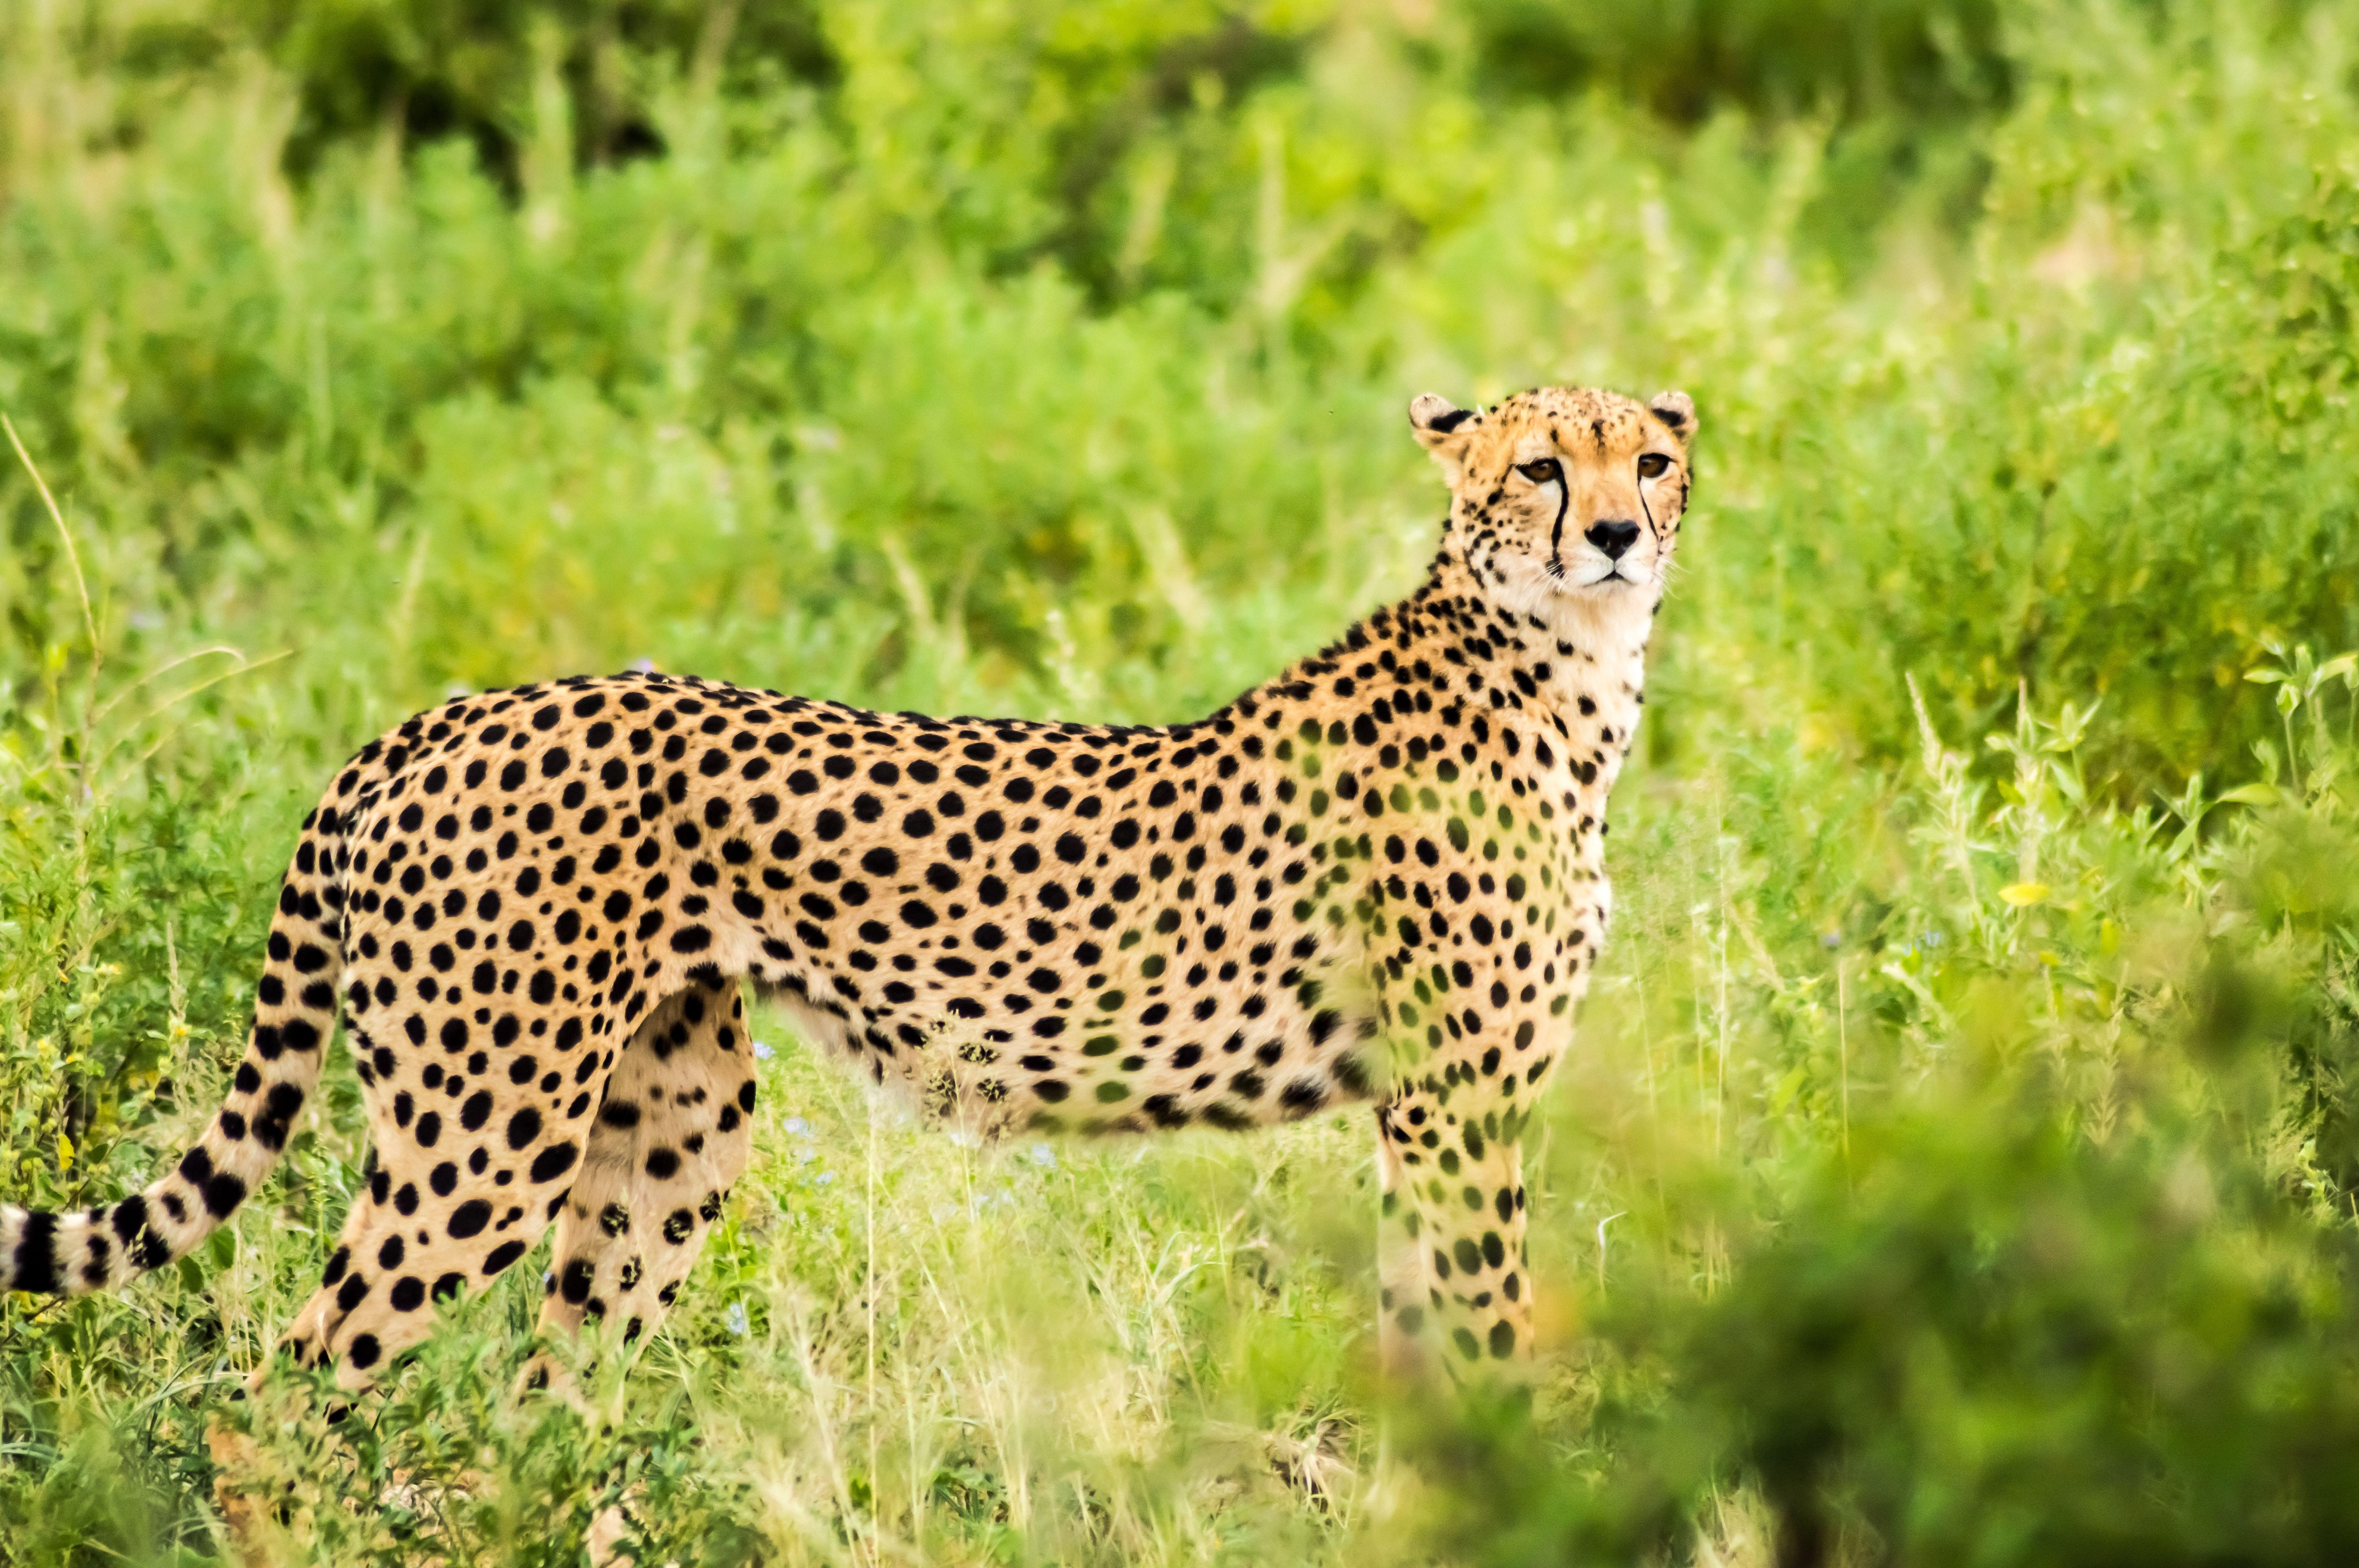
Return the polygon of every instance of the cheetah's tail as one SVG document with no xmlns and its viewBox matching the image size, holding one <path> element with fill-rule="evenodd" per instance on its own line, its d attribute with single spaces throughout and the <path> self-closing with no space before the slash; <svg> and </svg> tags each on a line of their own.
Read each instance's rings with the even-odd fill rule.
<svg viewBox="0 0 2359 1568">
<path fill-rule="evenodd" d="M 219 1113 L 170 1172 L 136 1195 L 87 1211 L 53 1213 L 0 1206 L 0 1289 L 72 1296 L 118 1285 L 187 1254 L 224 1221 L 269 1171 L 288 1140 L 291 1124 L 316 1083 L 338 1013 L 337 988 L 342 968 L 342 902 L 335 861 L 341 842 L 335 808 L 325 803 L 308 820 L 277 900 L 248 1046 Z"/>
</svg>

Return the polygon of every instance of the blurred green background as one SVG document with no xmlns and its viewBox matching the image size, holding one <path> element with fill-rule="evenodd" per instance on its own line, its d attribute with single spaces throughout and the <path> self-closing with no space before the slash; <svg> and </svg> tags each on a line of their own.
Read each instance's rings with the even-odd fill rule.
<svg viewBox="0 0 2359 1568">
<path fill-rule="evenodd" d="M 539 1291 L 523 1268 L 353 1420 L 242 1412 L 288 1483 L 287 1562 L 575 1562 L 597 1511 L 627 1496 L 641 1562 L 2310 1563 L 2359 1554 L 2359 5 L 2288 0 L 1294 0 L 1279 3 L 0 0 L 0 405 L 24 445 L 0 470 L 0 1195 L 79 1205 L 139 1184 L 202 1119 L 242 1044 L 259 934 L 297 823 L 338 759 L 445 692 L 634 663 L 889 707 L 1166 722 L 1206 711 L 1417 581 L 1445 500 L 1402 415 L 1418 391 L 1470 402 L 1543 381 L 1690 391 L 1701 411 L 1698 496 L 1657 645 L 1648 724 L 1614 805 L 1618 926 L 1529 1153 L 1546 1347 L 1527 1400 L 1403 1405 L 1372 1382 L 1372 1148 L 1364 1119 L 1329 1118 L 1273 1138 L 969 1150 L 917 1133 L 806 1059 L 774 1022 L 756 1167 L 670 1327 L 595 1413 L 504 1399 Z M 0 1563 L 209 1562 L 221 1553 L 201 1426 L 309 1290 L 362 1158 L 356 1084 L 339 1066 L 274 1183 L 201 1254 L 116 1299 L 0 1305 Z"/>
</svg>

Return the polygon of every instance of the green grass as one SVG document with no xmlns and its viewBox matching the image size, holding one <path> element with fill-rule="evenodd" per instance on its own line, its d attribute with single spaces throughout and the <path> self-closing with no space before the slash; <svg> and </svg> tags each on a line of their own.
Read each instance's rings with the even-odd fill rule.
<svg viewBox="0 0 2359 1568">
<path fill-rule="evenodd" d="M 647 1563 L 1770 1563 L 1777 1531 L 1844 1563 L 2320 1563 L 2359 1544 L 2359 752 L 2347 650 L 2359 648 L 2359 10 L 2347 4 L 1694 5 L 1051 4 L 302 7 L 158 1 L 0 11 L 0 405 L 60 500 L 63 532 L 11 451 L 0 489 L 0 1195 L 82 1204 L 139 1185 L 207 1114 L 242 1044 L 266 909 L 301 816 L 342 755 L 444 692 L 635 662 L 886 707 L 1163 721 L 1202 713 L 1415 582 L 1443 496 L 1402 423 L 1414 392 L 1486 397 L 1538 381 L 1685 387 L 1702 411 L 1698 487 L 1636 759 L 1614 800 L 1615 930 L 1528 1151 L 1543 1346 L 1528 1404 L 1402 1401 L 1373 1380 L 1373 1146 L 1365 1117 L 1324 1118 L 1273 1136 L 968 1149 L 906 1126 L 767 1021 L 756 1163 L 669 1326 L 590 1411 L 507 1395 L 538 1300 L 538 1262 L 516 1269 L 342 1426 L 315 1400 L 239 1411 L 287 1484 L 294 1562 L 576 1563 L 598 1511 L 628 1495 Z M 362 1160 L 357 1083 L 336 1065 L 273 1182 L 199 1255 L 114 1298 L 0 1305 L 0 1563 L 201 1562 L 222 1555 L 202 1429 L 310 1290 Z"/>
</svg>

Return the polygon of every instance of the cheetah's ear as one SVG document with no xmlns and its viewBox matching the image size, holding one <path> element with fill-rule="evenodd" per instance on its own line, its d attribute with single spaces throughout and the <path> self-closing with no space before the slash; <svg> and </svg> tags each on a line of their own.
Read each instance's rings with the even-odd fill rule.
<svg viewBox="0 0 2359 1568">
<path fill-rule="evenodd" d="M 1480 416 L 1474 410 L 1459 408 L 1441 396 L 1428 392 L 1412 399 L 1408 411 L 1416 438 L 1443 465 L 1454 482 L 1461 470 L 1469 438 L 1464 427 Z"/>
<path fill-rule="evenodd" d="M 1649 400 L 1649 408 L 1672 432 L 1684 446 L 1690 442 L 1697 427 L 1697 416 L 1692 400 L 1683 392 L 1672 390 L 1659 393 Z"/>
</svg>

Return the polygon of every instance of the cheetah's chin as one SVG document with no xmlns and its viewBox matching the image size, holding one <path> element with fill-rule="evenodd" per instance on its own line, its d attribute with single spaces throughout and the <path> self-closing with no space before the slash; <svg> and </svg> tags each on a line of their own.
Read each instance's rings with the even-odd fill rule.
<svg viewBox="0 0 2359 1568">
<path fill-rule="evenodd" d="M 1624 618 L 1645 621 L 1658 594 L 1658 581 L 1651 570 L 1634 575 L 1625 569 L 1610 575 L 1582 579 L 1537 562 L 1528 571 L 1500 573 L 1495 581 L 1494 600 L 1509 613 L 1534 616 L 1549 622 L 1570 617 L 1578 622 L 1615 623 Z"/>
</svg>

